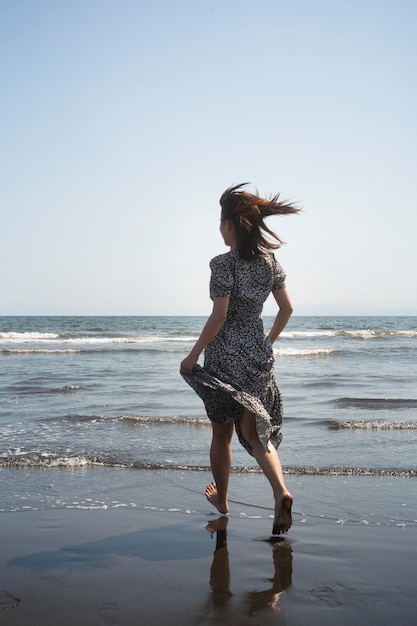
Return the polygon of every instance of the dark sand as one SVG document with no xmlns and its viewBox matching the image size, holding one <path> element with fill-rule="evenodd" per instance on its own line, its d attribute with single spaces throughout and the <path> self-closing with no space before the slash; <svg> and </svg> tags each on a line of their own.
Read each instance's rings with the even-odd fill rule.
<svg viewBox="0 0 417 626">
<path fill-rule="evenodd" d="M 319 509 L 309 516 L 295 513 L 293 529 L 281 540 L 270 541 L 271 518 L 267 513 L 235 505 L 228 518 L 220 517 L 201 499 L 201 510 L 171 510 L 144 506 L 133 509 L 81 510 L 63 509 L 1 513 L 0 598 L 0 624 L 9 626 L 182 625 L 189 624 L 254 625 L 283 624 L 305 626 L 360 626 L 417 625 L 416 593 L 417 589 L 417 526 L 414 519 L 407 525 L 377 519 L 373 522 L 352 521 L 320 516 Z M 315 482 L 316 492 L 323 491 L 330 480 L 318 477 Z M 351 495 L 357 485 L 354 480 L 348 485 Z"/>
</svg>

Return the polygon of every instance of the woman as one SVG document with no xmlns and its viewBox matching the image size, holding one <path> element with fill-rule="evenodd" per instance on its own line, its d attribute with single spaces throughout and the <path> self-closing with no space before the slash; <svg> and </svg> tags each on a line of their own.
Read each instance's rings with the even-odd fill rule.
<svg viewBox="0 0 417 626">
<path fill-rule="evenodd" d="M 282 242 L 265 224 L 264 219 L 272 215 L 296 213 L 300 210 L 290 203 L 279 201 L 279 195 L 265 199 L 244 191 L 241 184 L 227 189 L 220 198 L 221 212 L 220 232 L 230 251 L 211 260 L 210 296 L 213 301 L 213 310 L 191 352 L 181 363 L 180 371 L 186 381 L 203 400 L 207 414 L 212 423 L 212 438 L 210 458 L 214 481 L 206 489 L 206 498 L 223 514 L 228 513 L 228 486 L 231 467 L 231 441 L 234 425 L 241 443 L 257 461 L 271 485 L 275 501 L 275 512 L 272 533 L 279 534 L 288 531 L 292 523 L 291 511 L 293 498 L 285 485 L 282 469 L 276 449 L 281 441 L 282 404 L 280 393 L 274 375 L 274 361 L 272 345 L 285 327 L 292 313 L 292 306 L 285 284 L 285 274 L 271 251 L 279 247 Z M 261 315 L 264 302 L 271 291 L 278 306 L 278 312 L 269 334 L 265 335 Z M 204 368 L 196 364 L 199 356 L 204 349 Z"/>
</svg>

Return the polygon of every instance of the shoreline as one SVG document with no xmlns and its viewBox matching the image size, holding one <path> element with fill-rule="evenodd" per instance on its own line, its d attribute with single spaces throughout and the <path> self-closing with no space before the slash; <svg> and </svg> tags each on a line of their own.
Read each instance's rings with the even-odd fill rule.
<svg viewBox="0 0 417 626">
<path fill-rule="evenodd" d="M 164 473 L 155 473 L 151 479 L 155 505 L 147 503 L 148 494 L 136 508 L 113 508 L 91 510 L 60 508 L 0 513 L 2 545 L 0 560 L 0 623 L 9 626 L 33 625 L 56 626 L 135 625 L 229 624 L 237 626 L 279 624 L 299 626 L 335 626 L 400 624 L 406 626 L 415 625 L 415 600 L 417 517 L 415 509 L 413 479 L 379 480 L 372 478 L 366 480 L 316 477 L 303 481 L 293 479 L 290 488 L 296 496 L 295 502 L 308 513 L 295 512 L 293 526 L 288 534 L 271 540 L 272 509 L 234 500 L 230 516 L 221 516 L 207 503 L 177 481 L 167 484 Z M 368 496 L 379 486 L 386 500 L 377 498 L 372 506 Z M 400 512 L 406 496 L 411 504 L 406 508 L 408 523 L 401 522 Z M 236 493 L 244 494 L 246 480 L 239 480 Z M 188 508 L 190 501 L 202 505 L 198 511 Z M 197 475 L 194 480 L 202 484 L 207 476 Z"/>
</svg>

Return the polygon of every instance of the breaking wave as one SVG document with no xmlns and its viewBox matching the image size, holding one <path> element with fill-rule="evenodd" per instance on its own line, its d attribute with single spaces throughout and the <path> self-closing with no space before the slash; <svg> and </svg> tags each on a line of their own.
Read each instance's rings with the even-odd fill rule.
<svg viewBox="0 0 417 626">
<path fill-rule="evenodd" d="M 31 468 L 45 469 L 62 468 L 73 469 L 91 467 L 102 467 L 132 469 L 147 471 L 171 471 L 194 472 L 211 472 L 210 467 L 205 465 L 189 465 L 135 461 L 130 461 L 98 455 L 97 456 L 79 455 L 72 456 L 34 455 L 32 456 L 24 456 L 4 458 L 0 458 L 0 467 Z M 288 467 L 284 469 L 284 473 L 289 475 L 310 476 L 333 476 L 402 477 L 417 477 L 417 471 L 398 468 L 388 468 L 380 469 L 376 468 L 346 467 L 324 467 L 320 468 L 304 467 Z M 259 474 L 263 472 L 255 467 L 236 466 L 232 468 L 232 473 L 239 474 Z"/>
<path fill-rule="evenodd" d="M 324 330 L 304 331 L 285 331 L 281 334 L 283 338 L 302 339 L 315 339 L 341 337 L 364 340 L 369 340 L 390 337 L 403 337 L 408 338 L 417 337 L 417 330 L 413 329 L 408 330 L 382 329 L 375 330 L 367 329 L 345 330 L 335 330 L 337 329 L 328 330 L 322 329 Z"/>
<path fill-rule="evenodd" d="M 310 356 L 323 357 L 343 352 L 342 348 L 305 348 L 301 349 L 293 348 L 274 348 L 274 354 L 278 356 L 287 357 L 308 357 Z"/>
<path fill-rule="evenodd" d="M 114 421 L 131 424 L 144 425 L 156 424 L 159 425 L 188 425 L 209 427 L 210 423 L 209 419 L 205 417 L 152 417 L 140 415 L 131 415 L 109 416 L 86 414 L 68 414 L 60 418 L 64 421 L 71 422 L 96 422 L 100 421 L 105 422 Z M 57 417 L 51 417 L 50 421 L 57 421 Z"/>
<path fill-rule="evenodd" d="M 375 410 L 387 409 L 391 410 L 417 408 L 417 399 L 411 398 L 365 398 L 343 397 L 335 400 L 337 405 L 342 408 L 353 408 Z"/>
<path fill-rule="evenodd" d="M 417 422 L 406 422 L 382 421 L 372 421 L 361 420 L 357 421 L 329 421 L 329 429 L 340 430 L 368 430 L 372 431 L 377 430 L 385 430 L 389 431 L 398 430 L 417 430 Z"/>
</svg>

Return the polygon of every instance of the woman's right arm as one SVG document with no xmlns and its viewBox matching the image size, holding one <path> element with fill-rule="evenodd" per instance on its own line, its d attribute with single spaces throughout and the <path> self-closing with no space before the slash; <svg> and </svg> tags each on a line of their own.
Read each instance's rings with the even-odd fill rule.
<svg viewBox="0 0 417 626">
<path fill-rule="evenodd" d="M 187 357 L 181 362 L 180 373 L 189 375 L 193 373 L 193 369 L 196 364 L 201 353 L 208 344 L 219 332 L 226 318 L 229 304 L 229 297 L 215 297 L 213 303 L 213 309 L 201 333 L 199 338 Z"/>
</svg>

